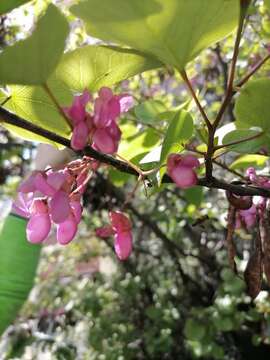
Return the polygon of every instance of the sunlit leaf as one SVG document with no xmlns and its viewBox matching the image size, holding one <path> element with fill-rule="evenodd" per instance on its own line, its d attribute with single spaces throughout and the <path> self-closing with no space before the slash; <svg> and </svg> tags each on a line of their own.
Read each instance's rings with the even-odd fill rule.
<svg viewBox="0 0 270 360">
<path fill-rule="evenodd" d="M 14 45 L 6 48 L 0 55 L 0 84 L 22 84 L 35 85 L 45 83 L 48 78 L 55 68 L 64 50 L 65 45 L 65 41 L 69 31 L 69 26 L 67 21 L 58 9 L 53 5 L 49 5 L 45 14 L 38 22 L 33 34 L 25 40 L 19 41 Z"/>
<path fill-rule="evenodd" d="M 86 88 L 92 90 L 96 90 L 103 86 L 110 86 L 135 75 L 154 68 L 160 67 L 162 64 L 152 57 L 146 56 L 137 51 L 110 46 L 86 46 L 65 54 L 56 70 L 55 77 L 62 80 L 65 85 L 75 91 L 82 91 Z"/>
<path fill-rule="evenodd" d="M 235 109 L 235 113 L 237 121 L 237 127 L 242 128 L 259 127 L 266 131 L 270 131 L 270 79 L 266 78 L 254 80 L 248 82 L 241 90 L 240 94 L 236 101 Z"/>
<path fill-rule="evenodd" d="M 235 142 L 250 138 L 254 136 L 259 135 L 258 138 L 251 140 L 235 145 L 230 145 L 228 148 L 231 150 L 241 153 L 253 153 L 258 151 L 261 147 L 265 145 L 266 139 L 266 137 L 262 135 L 260 131 L 242 129 L 238 130 L 234 130 L 225 135 L 222 141 L 224 145 Z"/>
<path fill-rule="evenodd" d="M 87 30 L 91 35 L 101 39 L 127 45 L 131 47 L 153 55 L 165 63 L 183 69 L 188 62 L 198 55 L 200 51 L 218 41 L 233 31 L 237 24 L 239 9 L 239 2 L 234 0 L 165 0 L 134 0 L 130 1 L 124 0 L 86 0 L 72 7 L 71 11 L 86 22 Z"/>
<path fill-rule="evenodd" d="M 234 170 L 241 169 L 247 169 L 247 168 L 252 166 L 257 167 L 263 167 L 269 158 L 269 157 L 263 155 L 251 154 L 249 155 L 245 155 L 240 157 L 236 160 L 230 165 L 230 168 Z"/>
</svg>

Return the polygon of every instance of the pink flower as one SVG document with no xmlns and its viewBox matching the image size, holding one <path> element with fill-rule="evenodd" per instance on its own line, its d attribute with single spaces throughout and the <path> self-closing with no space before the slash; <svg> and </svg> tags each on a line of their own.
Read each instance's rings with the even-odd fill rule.
<svg viewBox="0 0 270 360">
<path fill-rule="evenodd" d="M 74 126 L 79 124 L 79 123 L 84 121 L 87 113 L 85 108 L 87 104 L 92 98 L 91 94 L 87 91 L 89 90 L 84 90 L 83 94 L 78 96 L 74 96 L 73 102 L 71 107 L 67 107 L 63 108 L 68 117 L 73 121 Z"/>
<path fill-rule="evenodd" d="M 80 96 L 76 96 L 71 107 L 64 108 L 64 110 L 71 119 L 73 126 L 73 132 L 71 140 L 71 145 L 74 150 L 82 150 L 87 145 L 88 141 L 92 141 L 93 148 L 97 150 L 111 155 L 117 151 L 119 142 L 121 137 L 121 132 L 117 124 L 117 119 L 121 113 L 128 111 L 133 104 L 133 98 L 129 95 L 126 94 L 114 95 L 111 89 L 103 86 L 99 91 L 98 96 L 94 102 L 94 110 L 93 114 L 86 112 L 85 108 L 88 102 L 92 99 L 89 93 L 86 91 Z"/>
<path fill-rule="evenodd" d="M 132 242 L 131 223 L 128 217 L 123 213 L 119 211 L 113 211 L 109 213 L 114 235 L 114 245 L 115 251 L 117 255 L 120 260 L 126 260 L 130 255 L 132 251 Z"/>
<path fill-rule="evenodd" d="M 19 192 L 16 200 L 13 204 L 13 211 L 19 215 L 29 219 L 27 226 L 27 237 L 30 242 L 37 243 L 42 242 L 49 234 L 52 222 L 57 225 L 57 237 L 60 244 L 67 244 L 74 238 L 77 228 L 82 216 L 82 207 L 80 203 L 81 197 L 86 187 L 87 182 L 89 179 L 89 171 L 93 172 L 98 166 L 97 162 L 88 157 L 83 157 L 83 159 L 70 162 L 64 169 L 58 170 L 34 171 L 18 188 L 23 192 Z"/>
<path fill-rule="evenodd" d="M 123 213 L 119 211 L 113 211 L 109 214 L 111 225 L 107 225 L 100 228 L 96 229 L 96 235 L 101 238 L 105 239 L 114 234 L 114 247 L 117 257 L 121 260 L 126 260 L 130 255 L 132 251 L 132 242 L 131 223 L 128 217 Z"/>
<path fill-rule="evenodd" d="M 194 169 L 200 166 L 198 159 L 194 156 L 189 154 L 185 155 L 174 154 L 170 154 L 167 161 L 167 169 L 169 175 L 179 188 L 186 189 L 196 185 L 198 180 L 197 175 Z"/>
</svg>

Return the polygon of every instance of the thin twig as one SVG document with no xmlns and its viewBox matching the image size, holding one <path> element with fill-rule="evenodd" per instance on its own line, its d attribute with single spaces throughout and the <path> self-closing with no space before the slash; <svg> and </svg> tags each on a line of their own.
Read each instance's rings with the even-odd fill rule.
<svg viewBox="0 0 270 360">
<path fill-rule="evenodd" d="M 199 100 L 192 86 L 191 82 L 190 82 L 186 73 L 183 69 L 180 73 L 188 88 L 203 118 L 206 124 L 208 129 L 212 127 L 212 125 Z"/>
</svg>

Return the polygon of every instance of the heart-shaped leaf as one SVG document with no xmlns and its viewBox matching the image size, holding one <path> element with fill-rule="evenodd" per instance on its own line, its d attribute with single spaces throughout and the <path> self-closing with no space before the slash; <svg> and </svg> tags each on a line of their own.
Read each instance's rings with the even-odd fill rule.
<svg viewBox="0 0 270 360">
<path fill-rule="evenodd" d="M 198 55 L 200 51 L 223 38 L 234 30 L 238 21 L 239 9 L 239 1 L 233 0 L 146 0 L 134 0 L 130 1 L 124 0 L 87 0 L 76 5 L 71 8 L 72 13 L 84 20 L 89 34 L 106 41 L 111 41 L 129 46 L 155 56 L 164 63 L 172 65 L 182 70 L 188 62 Z"/>
</svg>

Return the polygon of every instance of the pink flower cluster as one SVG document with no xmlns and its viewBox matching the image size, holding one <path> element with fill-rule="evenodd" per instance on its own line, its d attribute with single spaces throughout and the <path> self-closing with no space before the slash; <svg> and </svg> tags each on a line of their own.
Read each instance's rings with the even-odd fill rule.
<svg viewBox="0 0 270 360">
<path fill-rule="evenodd" d="M 62 170 L 55 170 L 49 169 L 45 171 L 35 171 L 19 186 L 17 199 L 13 205 L 13 211 L 20 215 L 29 219 L 26 230 L 28 241 L 32 243 L 41 243 L 47 238 L 50 232 L 52 223 L 56 224 L 57 236 L 57 240 L 60 244 L 65 245 L 69 243 L 74 237 L 77 231 L 77 226 L 81 219 L 82 211 L 80 200 L 84 191 L 92 169 L 95 170 L 98 164 L 85 156 L 82 160 L 78 160 L 71 162 Z"/>
<path fill-rule="evenodd" d="M 261 216 L 265 210 L 266 202 L 265 198 L 261 197 L 257 203 L 252 205 L 249 209 L 243 210 L 238 210 L 236 214 L 236 221 L 235 228 L 238 229 L 242 227 L 247 228 L 245 229 L 250 229 L 256 224 L 257 216 Z M 265 188 L 270 190 L 270 180 L 268 177 L 257 175 L 256 171 L 253 167 L 247 168 L 246 174 L 251 183 L 257 186 Z"/>
<path fill-rule="evenodd" d="M 169 175 L 179 188 L 186 189 L 196 185 L 198 180 L 195 170 L 197 168 L 200 166 L 199 160 L 195 156 L 188 154 L 184 155 L 176 154 L 170 154 L 167 161 L 167 169 Z"/>
<path fill-rule="evenodd" d="M 117 255 L 120 260 L 126 260 L 130 255 L 132 251 L 132 242 L 131 223 L 128 217 L 123 213 L 119 211 L 113 211 L 109 214 L 111 225 L 104 226 L 96 230 L 96 235 L 104 239 L 114 235 L 114 248 Z"/>
<path fill-rule="evenodd" d="M 91 95 L 86 89 L 81 96 L 75 96 L 71 107 L 64 108 L 65 112 L 72 122 L 73 128 L 73 132 L 71 140 L 71 145 L 74 150 L 82 150 L 89 142 L 93 148 L 104 153 L 111 154 L 115 153 L 117 151 L 119 142 L 121 137 L 121 132 L 117 123 L 117 119 L 121 113 L 127 112 L 133 105 L 133 98 L 129 95 L 125 94 L 117 95 L 113 94 L 110 88 L 102 87 L 99 91 L 98 96 L 93 103 L 93 115 L 86 111 L 86 107 L 89 102 L 93 100 Z"/>
</svg>

